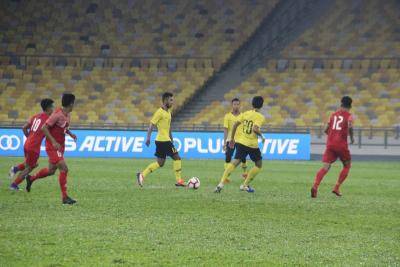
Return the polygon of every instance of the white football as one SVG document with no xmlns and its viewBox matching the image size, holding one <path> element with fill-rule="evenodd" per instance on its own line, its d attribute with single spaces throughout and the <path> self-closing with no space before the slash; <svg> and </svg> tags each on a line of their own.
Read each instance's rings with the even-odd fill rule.
<svg viewBox="0 0 400 267">
<path fill-rule="evenodd" d="M 190 179 L 189 180 L 187 184 L 187 187 L 191 189 L 198 189 L 200 186 L 200 182 L 199 178 L 195 177 L 193 177 Z"/>
</svg>

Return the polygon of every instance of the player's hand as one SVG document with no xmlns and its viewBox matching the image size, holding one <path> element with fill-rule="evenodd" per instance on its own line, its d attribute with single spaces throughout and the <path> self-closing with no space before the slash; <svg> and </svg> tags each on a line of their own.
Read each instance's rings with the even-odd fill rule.
<svg viewBox="0 0 400 267">
<path fill-rule="evenodd" d="M 55 150 L 60 150 L 61 148 L 61 146 L 58 142 L 54 142 L 52 143 L 55 148 L 57 149 Z"/>
<path fill-rule="evenodd" d="M 222 150 L 223 148 L 223 152 L 225 152 L 227 148 L 226 142 L 225 144 L 224 142 L 223 146 Z"/>
<path fill-rule="evenodd" d="M 232 149 L 234 149 L 235 143 L 234 139 L 233 141 L 232 139 L 229 143 L 229 147 Z"/>
<path fill-rule="evenodd" d="M 145 143 L 148 148 L 150 144 L 150 138 L 147 138 Z"/>
<path fill-rule="evenodd" d="M 70 132 L 70 137 L 75 141 L 73 142 L 77 142 L 77 136 L 75 134 L 71 133 Z"/>
</svg>

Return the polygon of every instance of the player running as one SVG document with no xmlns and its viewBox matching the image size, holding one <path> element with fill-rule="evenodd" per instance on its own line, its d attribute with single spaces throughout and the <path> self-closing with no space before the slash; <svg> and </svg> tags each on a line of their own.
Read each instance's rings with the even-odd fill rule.
<svg viewBox="0 0 400 267">
<path fill-rule="evenodd" d="M 154 114 L 151 120 L 147 133 L 146 146 L 150 146 L 150 140 L 152 131 L 154 127 L 157 127 L 158 133 L 155 142 L 156 146 L 156 150 L 155 155 L 157 157 L 157 161 L 152 163 L 145 168 L 142 172 L 137 172 L 137 181 L 139 186 L 143 187 L 144 180 L 149 174 L 153 172 L 159 168 L 164 166 L 167 155 L 173 159 L 173 169 L 175 173 L 176 182 L 175 185 L 177 187 L 184 187 L 185 183 L 181 176 L 181 172 L 182 168 L 181 163 L 181 159 L 178 153 L 173 144 L 173 140 L 170 126 L 171 122 L 171 110 L 173 103 L 174 99 L 172 93 L 167 92 L 162 95 L 162 106 Z"/>
<path fill-rule="evenodd" d="M 40 147 L 45 135 L 41 130 L 42 127 L 53 111 L 53 106 L 54 100 L 45 98 L 47 99 L 42 99 L 40 104 L 42 108 L 43 112 L 37 114 L 31 117 L 26 124 L 22 128 L 25 136 L 27 137 L 26 141 L 24 145 L 24 150 L 25 162 L 12 167 L 11 167 L 9 175 L 12 180 L 18 171 L 19 172 L 17 176 L 10 186 L 10 189 L 16 191 L 20 190 L 19 185 L 32 170 L 38 166 L 38 160 L 40 156 Z"/>
<path fill-rule="evenodd" d="M 262 108 L 264 100 L 261 96 L 255 96 L 252 101 L 253 110 L 246 111 L 239 116 L 233 127 L 231 135 L 230 148 L 233 149 L 236 142 L 236 152 L 234 161 L 228 164 L 218 185 L 215 190 L 216 193 L 220 193 L 224 185 L 229 182 L 229 176 L 238 165 L 244 159 L 249 155 L 251 160 L 256 164 L 249 172 L 246 179 L 240 187 L 240 190 L 252 193 L 256 191 L 248 185 L 262 169 L 262 157 L 261 152 L 258 146 L 258 137 L 261 137 L 263 144 L 265 141 L 260 129 L 265 121 L 264 116 L 258 111 Z M 235 135 L 239 125 L 242 125 L 241 129 L 242 133 L 238 136 Z"/>
<path fill-rule="evenodd" d="M 223 125 L 224 129 L 224 142 L 223 149 L 225 152 L 225 162 L 224 169 L 226 168 L 229 163 L 230 163 L 236 147 L 236 145 L 232 150 L 229 145 L 231 140 L 231 136 L 234 123 L 235 123 L 240 115 L 241 115 L 240 110 L 240 101 L 238 98 L 234 98 L 231 102 L 232 108 L 231 112 L 227 113 L 224 117 L 224 121 Z M 243 175 L 242 173 L 243 178 L 247 178 L 247 168 L 246 159 L 242 159 L 242 165 Z M 240 134 L 241 134 L 241 130 L 237 131 L 236 132 L 235 138 L 237 139 Z"/>
<path fill-rule="evenodd" d="M 350 111 L 352 104 L 352 99 L 348 96 L 344 96 L 341 100 L 341 108 L 332 114 L 327 125 L 324 132 L 328 135 L 327 140 L 326 149 L 322 159 L 323 167 L 317 172 L 313 186 L 311 189 L 311 197 L 316 198 L 317 196 L 318 188 L 323 178 L 329 170 L 332 164 L 338 158 L 342 161 L 343 167 L 336 184 L 332 192 L 338 196 L 343 196 L 340 192 L 340 187 L 348 175 L 351 165 L 351 156 L 348 147 L 348 134 L 352 145 L 354 143 L 353 128 L 353 121 L 352 116 L 349 111 Z"/>
<path fill-rule="evenodd" d="M 33 176 L 26 176 L 27 186 L 27 191 L 30 192 L 32 184 L 35 180 L 49 176 L 54 174 L 57 169 L 59 169 L 59 182 L 62 195 L 62 203 L 71 205 L 76 203 L 76 201 L 68 196 L 67 191 L 67 182 L 68 168 L 64 159 L 65 143 L 65 134 L 69 135 L 74 139 L 75 143 L 77 138 L 69 129 L 70 121 L 70 114 L 74 108 L 75 96 L 72 94 L 67 93 L 62 95 L 62 107 L 57 109 L 48 119 L 42 128 L 42 130 L 46 137 L 46 149 L 49 159 L 49 167 L 41 169 L 38 173 Z"/>
</svg>

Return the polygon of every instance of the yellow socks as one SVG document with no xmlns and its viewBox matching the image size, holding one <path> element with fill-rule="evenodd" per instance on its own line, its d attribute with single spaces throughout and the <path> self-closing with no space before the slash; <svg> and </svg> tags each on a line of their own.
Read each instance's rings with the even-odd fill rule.
<svg viewBox="0 0 400 267">
<path fill-rule="evenodd" d="M 247 163 L 246 162 L 242 162 L 241 165 L 243 172 L 244 175 L 248 174 L 247 173 Z"/>
<path fill-rule="evenodd" d="M 261 170 L 261 168 L 259 168 L 256 166 L 254 166 L 249 172 L 246 179 L 243 184 L 244 186 L 248 186 L 248 185 Z"/>
<path fill-rule="evenodd" d="M 181 160 L 174 160 L 173 163 L 173 169 L 175 173 L 176 180 L 177 182 L 181 182 L 182 180 L 181 175 L 182 167 Z"/>
<path fill-rule="evenodd" d="M 223 185 L 228 182 L 229 182 L 229 179 L 228 179 L 230 175 L 233 171 L 235 168 L 235 167 L 232 163 L 228 163 L 226 167 L 223 175 L 220 181 L 220 186 L 221 184 Z"/>
<path fill-rule="evenodd" d="M 143 177 L 147 177 L 146 176 L 160 167 L 158 163 L 159 162 L 154 162 L 150 164 L 149 164 L 143 172 L 142 175 L 143 173 Z"/>
</svg>

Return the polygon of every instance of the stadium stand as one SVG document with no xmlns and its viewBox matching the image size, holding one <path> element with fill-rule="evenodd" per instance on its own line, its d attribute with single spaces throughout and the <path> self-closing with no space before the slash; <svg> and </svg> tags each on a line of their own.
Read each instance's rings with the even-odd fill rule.
<svg viewBox="0 0 400 267">
<path fill-rule="evenodd" d="M 252 75 L 235 88 L 226 92 L 222 99 L 216 99 L 192 117 L 191 121 L 207 125 L 222 124 L 222 119 L 215 120 L 217 114 L 223 114 L 229 110 L 230 101 L 234 96 L 242 99 L 243 109 L 249 108 L 249 101 L 254 94 L 264 95 L 267 99 L 264 111 L 270 125 L 279 126 L 318 126 L 325 122 L 329 113 L 337 107 L 339 97 L 344 94 L 353 96 L 357 127 L 387 127 L 400 125 L 400 29 L 399 2 L 394 0 L 378 1 L 338 0 L 318 22 L 307 30 L 280 52 L 276 59 L 269 60 Z"/>
<path fill-rule="evenodd" d="M 400 28 L 399 3 L 395 0 L 380 1 L 336 0 L 333 7 L 328 14 L 315 25 L 307 30 L 294 42 L 285 48 L 281 54 L 285 57 L 329 57 L 334 56 L 358 58 L 369 57 L 396 57 L 400 56 Z"/>
<path fill-rule="evenodd" d="M 213 56 L 216 62 L 225 62 L 229 57 L 253 32 L 262 20 L 276 4 L 277 0 L 269 1 L 259 1 L 255 0 L 243 1 L 230 1 L 228 6 L 224 1 L 209 0 L 197 1 L 159 1 L 155 0 L 139 1 L 120 1 L 112 2 L 105 0 L 90 1 L 3 1 L 3 6 L 0 10 L 2 38 L 0 45 L 0 54 L 64 54 L 122 56 L 183 56 L 187 57 L 204 56 Z"/>
<path fill-rule="evenodd" d="M 400 112 L 400 73 L 398 69 L 379 68 L 375 70 L 368 69 L 353 69 L 331 68 L 327 69 L 306 67 L 306 60 L 298 60 L 296 69 L 294 64 L 283 70 L 276 69 L 279 61 L 272 60 L 267 67 L 261 68 L 253 75 L 239 86 L 225 94 L 223 102 L 215 101 L 211 103 L 195 116 L 194 121 L 201 124 L 222 124 L 222 117 L 218 114 L 223 114 L 230 109 L 230 100 L 235 97 L 239 97 L 242 101 L 243 110 L 250 108 L 249 104 L 253 95 L 262 95 L 266 97 L 264 112 L 267 118 L 267 124 L 274 126 L 318 126 L 327 120 L 328 114 L 338 107 L 338 99 L 345 94 L 351 95 L 354 100 L 354 112 L 357 125 L 366 127 L 373 126 L 390 126 L 399 124 Z M 214 120 L 219 116 L 221 120 Z"/>
<path fill-rule="evenodd" d="M 25 120 L 31 112 L 20 107 L 33 107 L 43 96 L 58 99 L 64 91 L 74 92 L 79 97 L 72 120 L 83 123 L 147 123 L 161 92 L 167 90 L 177 94 L 175 108 L 179 109 L 184 104 L 254 31 L 261 21 L 272 9 L 278 1 L 237 0 L 226 3 L 216 0 L 194 1 L 159 1 L 155 0 L 143 1 L 121 1 L 113 2 L 102 0 L 94 1 L 0 1 L 0 26 L 1 30 L 0 47 L 0 111 L 0 121 L 12 122 Z"/>
</svg>

